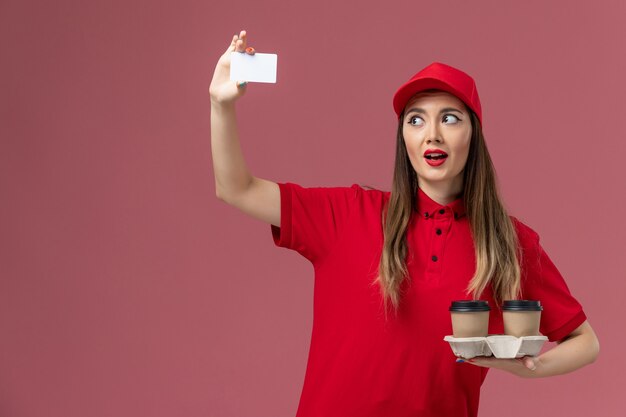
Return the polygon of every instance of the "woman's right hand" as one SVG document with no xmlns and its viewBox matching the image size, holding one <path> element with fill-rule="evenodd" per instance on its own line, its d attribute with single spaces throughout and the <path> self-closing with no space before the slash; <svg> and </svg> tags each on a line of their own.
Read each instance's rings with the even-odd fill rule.
<svg viewBox="0 0 626 417">
<path fill-rule="evenodd" d="M 230 76 L 231 52 L 247 53 L 254 56 L 255 50 L 251 47 L 247 47 L 247 34 L 245 30 L 242 30 L 239 35 L 234 35 L 229 46 L 222 56 L 218 60 L 209 89 L 211 101 L 220 104 L 227 104 L 234 103 L 237 99 L 245 94 L 247 84 L 239 81 L 234 81 L 230 80 Z"/>
</svg>

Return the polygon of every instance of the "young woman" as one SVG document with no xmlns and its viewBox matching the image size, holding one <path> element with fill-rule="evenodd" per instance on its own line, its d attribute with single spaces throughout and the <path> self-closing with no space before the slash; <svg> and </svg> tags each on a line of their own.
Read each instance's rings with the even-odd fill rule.
<svg viewBox="0 0 626 417">
<path fill-rule="evenodd" d="M 600 346 L 580 303 L 571 294 L 562 276 L 541 246 L 536 232 L 506 211 L 497 190 L 495 173 L 482 132 L 482 112 L 475 82 L 468 74 L 440 62 L 427 66 L 402 85 L 394 95 L 393 106 L 398 118 L 395 165 L 391 193 L 354 184 L 350 187 L 305 187 L 292 183 L 277 183 L 250 175 L 239 146 L 234 102 L 246 93 L 246 84 L 228 80 L 231 51 L 254 54 L 254 49 L 247 46 L 247 34 L 241 30 L 218 61 L 210 87 L 211 105 L 211 139 L 217 197 L 247 214 L 270 224 L 275 245 L 298 251 L 313 264 L 315 272 L 313 335 L 297 417 L 340 416 L 344 417 L 387 416 L 477 416 L 480 388 L 490 368 L 496 368 L 528 379 L 569 373 L 596 360 Z M 460 364 L 443 338 L 452 333 L 449 306 L 452 300 L 481 299 L 490 303 L 489 334 L 504 334 L 500 305 L 504 299 L 538 299 L 543 306 L 540 331 L 558 345 L 535 358 L 503 359 L 480 357 Z"/>
</svg>

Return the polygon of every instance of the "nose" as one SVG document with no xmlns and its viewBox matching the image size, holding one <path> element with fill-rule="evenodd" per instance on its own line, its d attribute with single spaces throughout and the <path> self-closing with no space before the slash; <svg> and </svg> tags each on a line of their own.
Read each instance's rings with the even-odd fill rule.
<svg viewBox="0 0 626 417">
<path fill-rule="evenodd" d="M 443 138 L 442 139 L 441 133 L 439 129 L 438 123 L 430 123 L 430 125 L 426 133 L 426 142 L 429 143 L 433 141 L 435 141 L 439 143 L 442 142 Z"/>
</svg>

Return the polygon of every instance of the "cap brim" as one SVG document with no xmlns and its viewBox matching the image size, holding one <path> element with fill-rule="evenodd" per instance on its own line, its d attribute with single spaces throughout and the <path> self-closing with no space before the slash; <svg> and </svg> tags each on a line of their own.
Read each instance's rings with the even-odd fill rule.
<svg viewBox="0 0 626 417">
<path fill-rule="evenodd" d="M 399 88 L 395 94 L 393 100 L 393 104 L 394 110 L 399 118 L 406 105 L 413 96 L 422 91 L 430 89 L 435 89 L 442 90 L 454 95 L 461 100 L 467 105 L 467 98 L 464 98 L 458 91 L 448 84 L 438 79 L 426 77 L 408 82 Z"/>
</svg>

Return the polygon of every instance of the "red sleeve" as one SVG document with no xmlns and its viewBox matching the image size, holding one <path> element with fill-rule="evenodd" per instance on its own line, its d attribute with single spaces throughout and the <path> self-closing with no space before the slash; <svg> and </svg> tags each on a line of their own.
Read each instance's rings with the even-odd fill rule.
<svg viewBox="0 0 626 417">
<path fill-rule="evenodd" d="M 540 243 L 539 235 L 534 230 L 515 219 L 519 228 L 518 233 L 523 251 L 521 284 L 522 288 L 522 299 L 540 300 L 543 307 L 541 314 L 540 332 L 552 342 L 562 340 L 583 323 L 587 318 L 580 303 L 571 293 L 564 279 Z"/>
<path fill-rule="evenodd" d="M 350 187 L 316 187 L 306 188 L 294 183 L 278 183 L 280 189 L 281 211 L 281 221 L 280 228 L 270 224 L 273 240 L 276 246 L 292 249 L 298 252 L 314 264 L 321 260 L 332 248 L 349 217 L 350 211 L 356 207 L 355 203 L 362 190 L 358 184 L 354 184 Z"/>
</svg>

